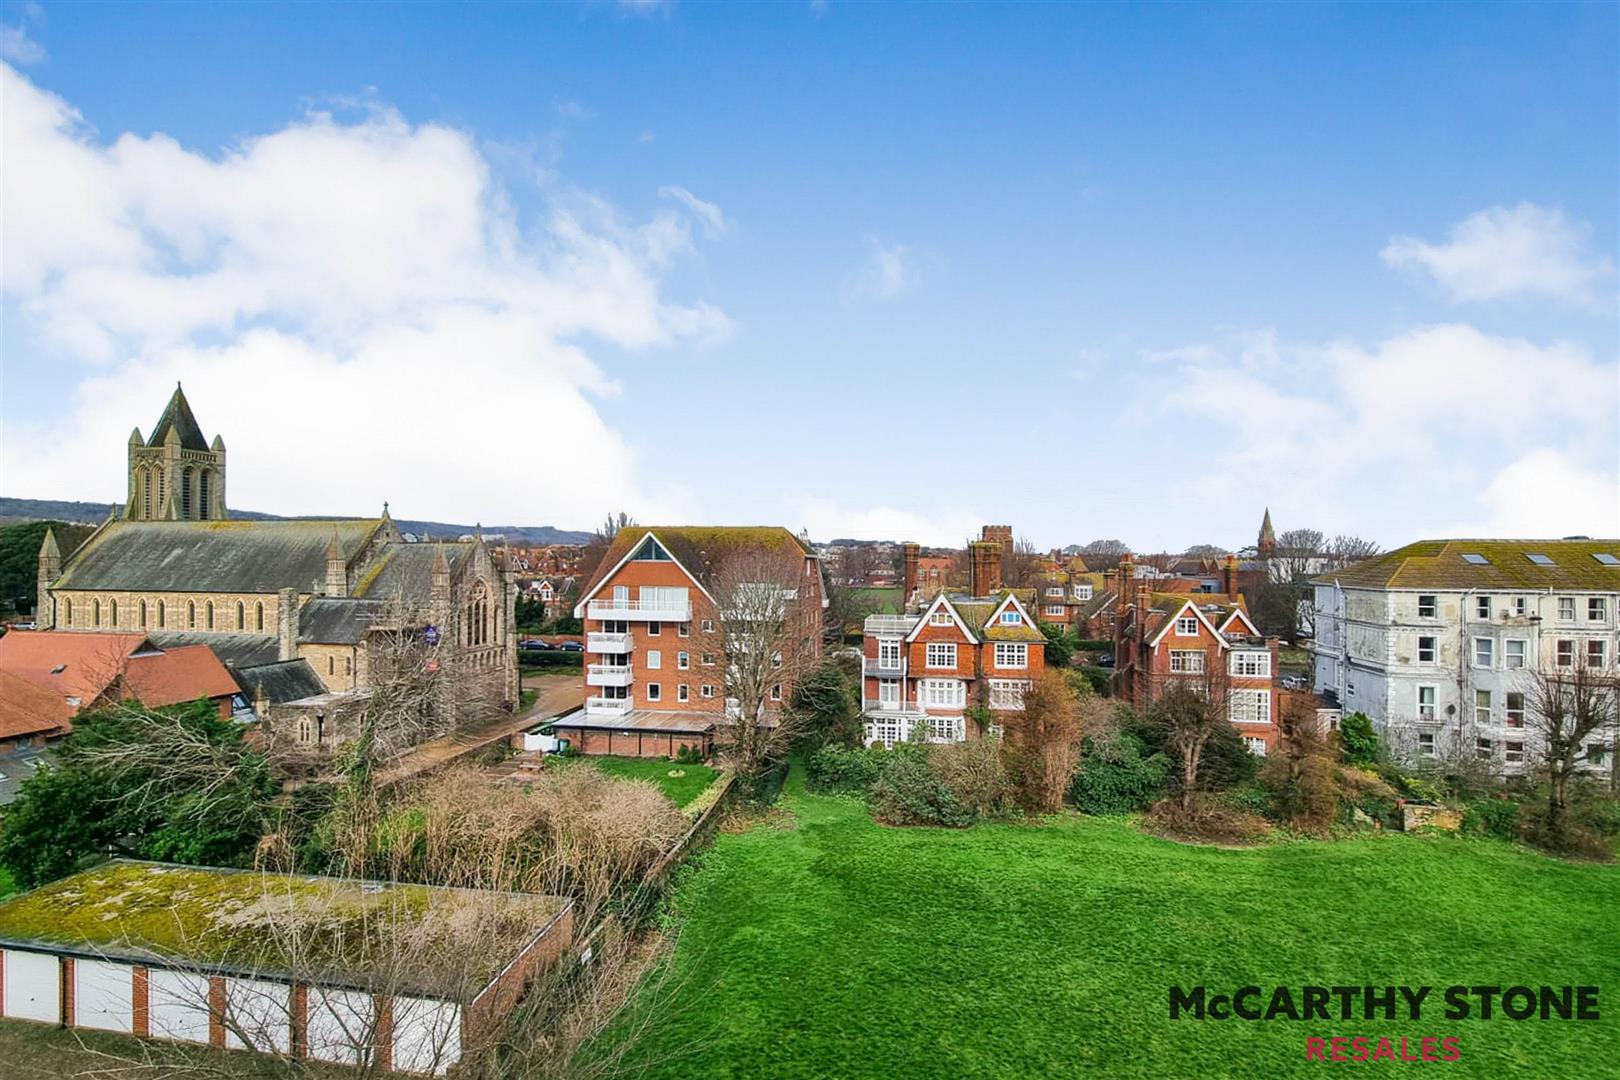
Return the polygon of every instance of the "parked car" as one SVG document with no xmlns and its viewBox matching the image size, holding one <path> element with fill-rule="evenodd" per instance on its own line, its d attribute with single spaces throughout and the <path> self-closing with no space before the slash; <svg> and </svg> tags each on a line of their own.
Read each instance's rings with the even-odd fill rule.
<svg viewBox="0 0 1620 1080">
<path fill-rule="evenodd" d="M 1109 653 L 1103 653 L 1096 658 L 1095 665 L 1099 667 L 1110 668 L 1115 667 L 1115 658 L 1113 654 Z"/>
<path fill-rule="evenodd" d="M 519 648 L 522 650 L 537 651 L 552 650 L 554 647 L 540 639 L 525 639 L 520 642 Z"/>
<path fill-rule="evenodd" d="M 585 652 L 584 647 L 581 643 L 569 641 L 560 643 L 555 647 L 568 652 Z"/>
</svg>

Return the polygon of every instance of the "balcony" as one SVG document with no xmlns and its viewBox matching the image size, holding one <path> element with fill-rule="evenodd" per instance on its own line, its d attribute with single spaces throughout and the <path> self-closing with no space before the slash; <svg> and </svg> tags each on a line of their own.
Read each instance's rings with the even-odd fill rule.
<svg viewBox="0 0 1620 1080">
<path fill-rule="evenodd" d="M 690 599 L 666 599 L 645 601 L 639 600 L 611 598 L 591 600 L 588 605 L 588 618 L 599 620 L 657 622 L 689 622 L 692 618 Z"/>
<path fill-rule="evenodd" d="M 591 664 L 587 666 L 586 682 L 588 686 L 607 687 L 621 687 L 631 685 L 633 677 L 632 669 L 629 665 Z"/>
<path fill-rule="evenodd" d="M 631 652 L 631 636 L 627 633 L 592 631 L 587 634 L 587 651 L 596 654 L 625 654 Z"/>
<path fill-rule="evenodd" d="M 898 700 L 887 700 L 871 698 L 862 698 L 862 713 L 902 714 L 909 715 L 921 715 L 923 710 L 914 703 L 904 703 Z"/>
<path fill-rule="evenodd" d="M 621 716 L 630 712 L 634 708 L 632 698 L 619 698 L 587 697 L 585 704 L 586 715 L 597 716 Z"/>
<path fill-rule="evenodd" d="M 863 627 L 865 635 L 878 636 L 882 635 L 901 636 L 908 634 L 915 628 L 919 618 L 918 616 L 893 615 L 871 615 L 864 620 Z"/>
<path fill-rule="evenodd" d="M 905 669 L 903 660 L 899 658 L 888 659 L 880 658 L 863 657 L 863 675 L 869 677 L 882 677 L 897 678 L 903 676 Z"/>
</svg>

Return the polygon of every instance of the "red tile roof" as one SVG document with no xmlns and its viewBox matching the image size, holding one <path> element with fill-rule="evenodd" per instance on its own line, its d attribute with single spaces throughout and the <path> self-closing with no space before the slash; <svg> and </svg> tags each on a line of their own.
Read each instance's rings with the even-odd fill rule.
<svg viewBox="0 0 1620 1080">
<path fill-rule="evenodd" d="M 236 681 L 207 645 L 193 645 L 171 649 L 155 655 L 144 654 L 132 657 L 124 677 L 126 696 L 138 699 L 142 704 L 154 708 L 206 698 L 228 697 L 239 692 Z"/>
<path fill-rule="evenodd" d="M 72 729 L 69 717 L 71 710 L 62 696 L 40 686 L 20 675 L 0 670 L 0 741 L 40 735 L 65 734 Z"/>
<path fill-rule="evenodd" d="M 13 631 L 0 638 L 0 670 L 18 677 L 57 696 L 70 715 L 97 702 L 112 690 L 118 698 L 138 697 L 147 706 L 160 707 L 203 698 L 217 698 L 239 692 L 235 679 L 206 645 L 195 645 L 161 651 L 142 634 L 63 631 Z"/>
</svg>

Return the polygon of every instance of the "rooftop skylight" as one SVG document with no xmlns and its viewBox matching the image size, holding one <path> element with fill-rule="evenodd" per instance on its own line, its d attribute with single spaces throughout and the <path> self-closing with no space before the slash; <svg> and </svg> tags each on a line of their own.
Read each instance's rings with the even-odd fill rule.
<svg viewBox="0 0 1620 1080">
<path fill-rule="evenodd" d="M 1593 553 L 1593 558 L 1603 565 L 1613 567 L 1620 567 L 1620 558 L 1613 554 L 1605 552 Z"/>
<path fill-rule="evenodd" d="M 1489 565 L 1488 559 L 1483 555 L 1476 553 L 1464 553 L 1462 557 L 1464 561 L 1473 565 Z"/>
<path fill-rule="evenodd" d="M 1544 553 L 1526 553 L 1526 557 L 1534 564 L 1542 566 L 1550 566 L 1555 565 L 1552 559 Z"/>
</svg>

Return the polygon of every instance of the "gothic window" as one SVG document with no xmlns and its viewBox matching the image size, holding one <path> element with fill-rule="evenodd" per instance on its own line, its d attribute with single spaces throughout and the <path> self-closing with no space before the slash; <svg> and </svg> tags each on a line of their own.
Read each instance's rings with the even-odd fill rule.
<svg viewBox="0 0 1620 1080">
<path fill-rule="evenodd" d="M 200 520 L 207 520 L 209 516 L 209 480 L 210 474 L 209 470 L 199 470 L 199 483 L 198 516 Z"/>
<path fill-rule="evenodd" d="M 188 601 L 187 606 L 187 629 L 195 629 L 196 625 L 196 612 L 195 603 Z"/>
<path fill-rule="evenodd" d="M 147 606 L 146 601 L 142 600 L 139 604 L 138 614 L 139 618 L 139 627 L 143 629 L 147 627 Z"/>
<path fill-rule="evenodd" d="M 256 603 L 256 631 L 264 631 L 264 606 L 262 602 Z"/>
<path fill-rule="evenodd" d="M 110 601 L 110 625 L 116 628 L 119 626 L 119 615 L 118 604 L 116 600 Z"/>
<path fill-rule="evenodd" d="M 71 598 L 66 598 L 64 602 L 64 623 L 68 626 L 72 626 L 73 616 L 73 603 Z"/>
<path fill-rule="evenodd" d="M 211 601 L 206 604 L 205 614 L 206 622 L 206 629 L 210 631 L 214 629 L 214 606 Z"/>
<path fill-rule="evenodd" d="M 245 605 L 242 601 L 238 601 L 236 607 L 236 629 L 240 631 L 245 629 Z"/>
<path fill-rule="evenodd" d="M 166 610 L 165 603 L 159 599 L 157 606 L 157 624 L 158 628 L 165 628 Z"/>
<path fill-rule="evenodd" d="M 143 517 L 150 521 L 153 516 L 153 493 L 152 486 L 154 470 L 149 467 L 140 472 L 140 484 L 143 501 Z"/>
<path fill-rule="evenodd" d="M 194 470 L 188 466 L 183 470 L 180 515 L 183 520 L 192 520 L 192 492 L 194 482 L 193 478 Z"/>
<path fill-rule="evenodd" d="M 155 502 L 160 511 L 166 494 L 166 472 L 160 470 L 156 470 L 157 476 L 157 492 Z"/>
<path fill-rule="evenodd" d="M 474 588 L 471 599 L 466 608 L 466 641 L 469 646 L 480 646 L 488 643 L 490 636 L 488 622 L 488 590 L 481 580 Z"/>
<path fill-rule="evenodd" d="M 99 599 L 95 599 L 92 603 L 92 615 L 93 625 L 97 627 L 101 627 L 101 607 Z"/>
<path fill-rule="evenodd" d="M 298 729 L 298 738 L 300 743 L 307 744 L 311 741 L 312 731 L 312 726 L 309 717 L 305 716 L 300 718 Z"/>
</svg>

